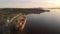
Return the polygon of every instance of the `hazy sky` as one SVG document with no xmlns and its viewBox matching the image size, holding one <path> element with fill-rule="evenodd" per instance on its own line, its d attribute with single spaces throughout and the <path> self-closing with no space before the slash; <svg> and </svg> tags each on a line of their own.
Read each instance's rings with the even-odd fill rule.
<svg viewBox="0 0 60 34">
<path fill-rule="evenodd" d="M 55 7 L 59 8 L 60 6 L 60 0 L 0 0 L 0 8 L 9 8 L 13 7 L 14 8 L 30 8 L 37 7 L 50 8 L 57 8 Z"/>
</svg>

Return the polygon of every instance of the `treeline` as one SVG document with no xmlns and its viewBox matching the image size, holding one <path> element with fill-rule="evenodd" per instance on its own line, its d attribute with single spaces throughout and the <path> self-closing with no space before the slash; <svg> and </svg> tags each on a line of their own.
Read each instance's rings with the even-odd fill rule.
<svg viewBox="0 0 60 34">
<path fill-rule="evenodd" d="M 33 13 L 37 13 L 46 12 L 48 10 L 44 10 L 41 8 L 3 8 L 5 9 L 0 9 L 0 13 L 6 14 L 10 14 L 19 13 L 26 13 L 24 14 Z"/>
<path fill-rule="evenodd" d="M 11 15 L 12 13 L 12 15 L 15 14 L 21 13 L 25 14 L 34 13 L 39 14 L 43 12 L 49 12 L 49 10 L 45 10 L 41 8 L 0 8 L 0 17 L 6 17 Z"/>
<path fill-rule="evenodd" d="M 2 19 L 3 20 L 3 19 L 7 19 L 13 17 L 15 15 L 19 13 L 23 13 L 23 14 L 36 13 L 36 14 L 39 14 L 43 12 L 49 12 L 49 10 L 45 10 L 41 8 L 0 8 L 0 24 Z M 0 25 L 1 25 L 1 24 Z"/>
</svg>

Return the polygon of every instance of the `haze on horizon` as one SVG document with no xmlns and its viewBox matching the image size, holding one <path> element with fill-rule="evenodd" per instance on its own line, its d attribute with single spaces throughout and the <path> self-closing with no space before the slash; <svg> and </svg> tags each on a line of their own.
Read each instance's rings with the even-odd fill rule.
<svg viewBox="0 0 60 34">
<path fill-rule="evenodd" d="M 46 8 L 60 8 L 60 0 L 0 0 L 0 8 L 35 8 L 39 7 Z"/>
</svg>

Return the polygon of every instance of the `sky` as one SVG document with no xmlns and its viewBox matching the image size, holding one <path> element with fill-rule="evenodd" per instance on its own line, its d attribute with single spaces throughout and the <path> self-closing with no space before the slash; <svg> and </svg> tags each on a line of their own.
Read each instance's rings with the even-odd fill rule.
<svg viewBox="0 0 60 34">
<path fill-rule="evenodd" d="M 60 0 L 0 0 L 0 8 L 35 8 L 39 7 L 44 8 L 59 8 L 60 6 Z"/>
</svg>

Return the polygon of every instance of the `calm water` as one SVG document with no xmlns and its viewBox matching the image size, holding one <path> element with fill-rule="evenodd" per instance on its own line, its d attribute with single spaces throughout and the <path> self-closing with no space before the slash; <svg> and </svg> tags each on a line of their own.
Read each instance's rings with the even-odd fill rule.
<svg viewBox="0 0 60 34">
<path fill-rule="evenodd" d="M 46 12 L 39 14 L 30 14 L 26 15 L 28 19 L 27 20 L 26 26 L 25 27 L 25 31 L 29 33 L 30 31 L 30 33 L 33 32 L 34 33 L 42 31 L 45 29 L 45 31 L 48 30 L 50 32 L 55 32 L 60 33 L 60 9 L 50 9 L 49 8 L 50 12 Z M 3 32 L 3 34 L 4 34 L 4 33 Z"/>
<path fill-rule="evenodd" d="M 37 22 L 41 20 L 42 19 L 46 21 L 53 21 L 51 20 L 58 22 L 60 22 L 60 9 L 50 9 L 49 8 L 50 12 L 46 12 L 39 14 L 31 14 L 27 15 L 28 20 L 32 22 L 32 21 L 36 21 Z"/>
<path fill-rule="evenodd" d="M 30 28 L 30 31 L 34 32 L 35 33 L 35 32 L 38 32 L 42 30 L 43 31 L 45 29 L 45 30 L 48 29 L 49 32 L 51 31 L 51 32 L 57 32 L 58 33 L 60 32 L 60 9 L 49 9 L 50 10 L 50 12 L 45 12 L 40 14 L 29 14 L 29 15 L 27 15 L 27 18 L 28 18 L 27 25 L 26 25 L 27 27 L 32 27 Z M 42 29 L 40 30 L 40 29 Z M 28 30 L 27 31 L 28 31 Z"/>
</svg>

